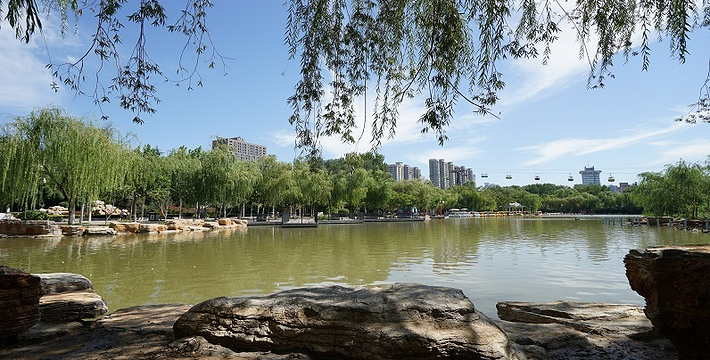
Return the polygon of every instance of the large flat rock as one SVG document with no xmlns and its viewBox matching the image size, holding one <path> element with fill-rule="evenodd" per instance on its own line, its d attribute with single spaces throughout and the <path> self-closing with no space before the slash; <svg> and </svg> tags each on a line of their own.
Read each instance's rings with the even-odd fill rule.
<svg viewBox="0 0 710 360">
<path fill-rule="evenodd" d="M 524 355 L 495 324 L 477 310 L 461 290 L 456 289 L 415 284 L 394 284 L 370 288 L 355 288 L 332 286 L 295 289 L 269 295 L 230 298 L 224 297 L 209 300 L 194 306 L 176 321 L 174 330 L 177 337 L 201 336 L 211 343 L 222 345 L 238 351 L 262 351 L 267 349 L 275 353 L 308 353 L 318 357 L 340 357 L 350 359 L 525 359 Z"/>
<path fill-rule="evenodd" d="M 678 356 L 669 340 L 661 337 L 653 331 L 653 327 L 639 306 L 620 304 L 592 303 L 566 301 L 557 301 L 548 303 L 516 302 L 502 302 L 497 304 L 498 315 L 501 319 L 498 323 L 512 340 L 524 348 L 529 359 L 544 360 L 605 360 L 609 359 L 660 360 L 675 360 Z"/>
</svg>

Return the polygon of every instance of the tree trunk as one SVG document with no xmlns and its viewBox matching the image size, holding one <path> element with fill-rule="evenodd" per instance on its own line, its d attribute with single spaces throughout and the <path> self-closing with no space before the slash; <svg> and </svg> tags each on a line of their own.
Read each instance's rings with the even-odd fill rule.
<svg viewBox="0 0 710 360">
<path fill-rule="evenodd" d="M 133 219 L 134 222 L 137 221 L 137 209 L 136 205 L 137 195 L 135 191 L 133 191 L 132 198 L 131 211 L 131 215 Z"/>
<path fill-rule="evenodd" d="M 92 203 L 94 202 L 90 202 L 89 205 L 87 217 L 88 217 L 88 222 L 90 223 L 92 220 L 92 216 L 93 208 Z"/>
<path fill-rule="evenodd" d="M 69 225 L 73 225 L 75 221 L 75 212 L 76 206 L 75 201 L 74 201 L 71 199 L 69 199 L 69 216 L 68 223 Z"/>
<path fill-rule="evenodd" d="M 80 224 L 83 223 L 84 216 L 85 204 L 86 203 L 82 203 L 81 207 L 80 218 L 79 222 Z"/>
<path fill-rule="evenodd" d="M 180 196 L 179 201 L 179 212 L 178 219 L 182 219 L 182 199 Z"/>
</svg>

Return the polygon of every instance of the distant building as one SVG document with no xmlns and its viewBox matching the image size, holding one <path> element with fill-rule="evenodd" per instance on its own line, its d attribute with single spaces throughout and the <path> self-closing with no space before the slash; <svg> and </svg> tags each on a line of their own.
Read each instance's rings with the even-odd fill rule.
<svg viewBox="0 0 710 360">
<path fill-rule="evenodd" d="M 441 177 L 442 177 L 439 164 L 439 160 L 435 159 L 429 159 L 429 176 L 430 180 L 434 186 L 442 188 L 441 187 Z M 443 162 L 443 158 L 441 161 Z"/>
<path fill-rule="evenodd" d="M 224 144 L 226 144 L 231 152 L 236 156 L 238 160 L 247 161 L 255 161 L 267 155 L 267 147 L 265 146 L 246 142 L 242 137 L 226 138 L 218 138 L 212 142 L 212 149 Z"/>
<path fill-rule="evenodd" d="M 618 187 L 618 191 L 621 192 L 623 192 L 630 188 L 630 184 L 627 182 L 620 182 Z"/>
<path fill-rule="evenodd" d="M 584 185 L 597 184 L 601 185 L 600 176 L 601 170 L 595 170 L 594 166 L 590 167 L 585 167 L 583 171 L 578 171 L 582 178 L 582 184 Z"/>
<path fill-rule="evenodd" d="M 394 164 L 387 164 L 387 170 L 392 176 L 395 181 L 400 181 L 412 179 L 421 179 L 421 170 L 417 167 L 408 165 L 401 162 L 397 162 Z"/>
<path fill-rule="evenodd" d="M 429 159 L 429 166 L 430 180 L 434 186 L 444 189 L 463 184 L 469 181 L 475 181 L 475 176 L 472 169 L 464 166 L 457 166 L 452 162 L 447 162 L 442 159 Z"/>
<path fill-rule="evenodd" d="M 411 168 L 412 174 L 412 179 L 422 179 L 421 171 L 419 167 L 413 167 Z"/>
</svg>

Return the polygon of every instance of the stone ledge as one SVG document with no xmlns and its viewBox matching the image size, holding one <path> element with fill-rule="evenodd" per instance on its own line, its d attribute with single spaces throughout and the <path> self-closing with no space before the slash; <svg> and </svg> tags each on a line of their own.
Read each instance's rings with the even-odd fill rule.
<svg viewBox="0 0 710 360">
<path fill-rule="evenodd" d="M 645 317 L 642 307 L 632 305 L 562 301 L 546 303 L 516 302 L 501 302 L 497 304 L 500 320 L 496 322 L 509 336 L 511 340 L 522 346 L 526 353 L 528 359 L 543 360 L 592 359 L 677 360 L 677 354 L 670 341 L 654 332 L 651 322 Z"/>
</svg>

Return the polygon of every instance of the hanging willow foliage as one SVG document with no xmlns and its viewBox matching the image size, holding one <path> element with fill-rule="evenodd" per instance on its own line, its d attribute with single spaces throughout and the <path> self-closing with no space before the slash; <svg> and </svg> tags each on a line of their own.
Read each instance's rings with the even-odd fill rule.
<svg viewBox="0 0 710 360">
<path fill-rule="evenodd" d="M 74 220 L 74 211 L 78 201 L 90 201 L 98 198 L 100 192 L 115 188 L 125 177 L 125 173 L 129 170 L 126 155 L 128 148 L 120 142 L 116 131 L 109 127 L 98 127 L 94 124 L 71 117 L 59 108 L 47 108 L 34 111 L 29 116 L 16 118 L 2 129 L 2 152 L 0 156 L 1 173 L 0 198 L 9 204 L 19 204 L 26 207 L 37 195 L 37 189 L 40 181 L 51 182 L 61 193 L 69 204 L 71 224 Z"/>
<path fill-rule="evenodd" d="M 370 127 L 375 148 L 387 136 L 394 136 L 399 115 L 398 108 L 406 97 L 423 96 L 424 108 L 419 119 L 422 132 L 432 131 L 440 144 L 447 140 L 447 130 L 459 102 L 471 103 L 478 114 L 491 114 L 505 83 L 500 64 L 506 59 L 539 57 L 544 65 L 550 57 L 552 45 L 564 30 L 575 32 L 579 45 L 579 55 L 589 62 L 589 87 L 602 87 L 614 75 L 611 71 L 617 54 L 640 56 L 644 71 L 650 67 L 651 43 L 655 37 L 667 40 L 671 56 L 683 63 L 689 54 L 688 44 L 693 31 L 710 25 L 710 2 L 693 0 L 580 0 L 573 1 L 497 0 L 284 0 L 288 12 L 285 40 L 291 58 L 300 62 L 301 77 L 288 101 L 293 111 L 289 119 L 296 132 L 296 145 L 318 155 L 320 137 L 335 135 L 347 142 L 354 142 L 356 126 L 354 103 L 358 95 L 375 99 L 364 125 Z M 175 2 L 156 0 L 129 1 L 121 0 L 84 1 L 72 0 L 0 0 L 0 17 L 7 20 L 19 40 L 26 42 L 41 28 L 39 4 L 61 18 L 61 29 L 66 29 L 70 18 L 91 17 L 97 23 L 87 50 L 79 53 L 75 62 L 49 65 L 57 84 L 63 84 L 81 95 L 92 97 L 99 108 L 114 99 L 120 107 L 135 112 L 134 122 L 142 123 L 141 113 L 154 113 L 158 101 L 155 81 L 168 80 L 158 64 L 148 54 L 149 27 L 164 28 L 187 39 L 182 53 L 194 49 L 196 65 L 204 61 L 209 69 L 224 59 L 212 44 L 207 21 L 209 12 L 214 6 L 210 0 Z M 710 72 L 705 80 L 694 113 L 682 120 L 710 122 Z M 189 88 L 203 84 L 197 66 L 182 66 L 181 54 L 177 83 L 186 82 Z M 97 74 L 85 74 L 88 57 L 101 64 L 114 63 L 118 66 L 100 66 Z M 134 48 L 121 56 L 120 44 L 133 35 L 138 36 Z"/>
</svg>

